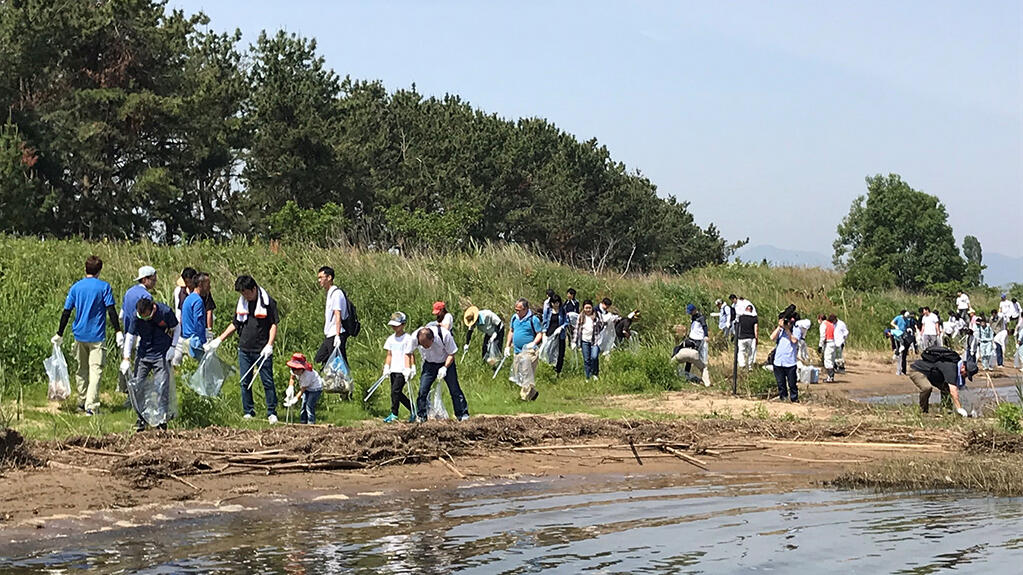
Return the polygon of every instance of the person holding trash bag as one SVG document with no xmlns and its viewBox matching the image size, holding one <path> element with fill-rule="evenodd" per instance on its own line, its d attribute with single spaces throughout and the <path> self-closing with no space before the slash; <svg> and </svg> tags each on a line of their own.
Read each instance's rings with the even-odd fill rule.
<svg viewBox="0 0 1023 575">
<path fill-rule="evenodd" d="M 488 352 L 494 348 L 500 351 L 500 344 L 505 336 L 505 326 L 503 320 L 495 313 L 488 309 L 481 310 L 475 306 L 469 306 L 463 314 L 463 324 L 468 328 L 463 349 L 463 353 L 468 350 L 473 333 L 478 329 L 483 336 L 482 351 L 481 358 L 493 367 L 501 359 Z"/>
<path fill-rule="evenodd" d="M 239 335 L 238 353 L 239 369 L 242 374 L 240 381 L 244 419 L 250 419 L 256 416 L 251 387 L 257 369 L 264 390 L 267 418 L 270 424 L 277 423 L 277 395 L 273 377 L 273 346 L 277 333 L 279 320 L 277 303 L 250 275 L 241 275 L 236 279 L 235 290 L 240 294 L 237 304 L 234 320 L 219 337 L 206 344 L 204 348 L 205 352 L 215 352 L 225 339 L 237 331 Z"/>
<path fill-rule="evenodd" d="M 124 337 L 121 328 L 111 287 L 108 283 L 98 278 L 103 265 L 99 257 L 92 255 L 85 260 L 85 277 L 74 284 L 68 292 L 56 335 L 51 338 L 51 343 L 57 346 L 62 345 L 64 332 L 74 310 L 75 317 L 71 330 L 75 338 L 78 363 L 76 378 L 79 408 L 88 416 L 96 414 L 99 408 L 99 388 L 103 359 L 103 342 L 105 338 L 107 316 L 115 328 L 115 340 L 118 348 L 123 348 Z"/>
<path fill-rule="evenodd" d="M 528 299 L 520 298 L 515 302 L 514 313 L 509 322 L 510 330 L 506 338 L 506 346 L 503 354 L 507 357 L 514 353 L 510 381 L 521 384 L 516 375 L 515 363 L 519 360 L 518 356 L 524 352 L 530 352 L 539 344 L 543 337 L 543 330 L 541 321 L 530 309 Z M 522 398 L 528 400 L 536 399 L 535 387 L 531 384 L 523 387 L 521 391 Z M 534 369 L 538 359 L 537 355 L 531 353 L 527 359 L 532 363 Z"/>
<path fill-rule="evenodd" d="M 469 416 L 466 398 L 459 384 L 455 359 L 458 348 L 452 333 L 438 324 L 431 324 L 415 330 L 413 343 L 417 346 L 423 361 L 423 372 L 420 377 L 420 384 L 417 400 L 417 413 L 419 422 L 426 422 L 430 390 L 434 382 L 439 379 L 446 381 L 456 418 L 460 421 L 468 420 Z"/>
<path fill-rule="evenodd" d="M 589 380 L 591 376 L 596 380 L 599 375 L 599 348 L 598 344 L 601 332 L 604 328 L 604 323 L 600 314 L 595 311 L 592 300 L 583 300 L 582 309 L 578 317 L 574 332 L 574 338 L 571 345 L 572 349 L 580 348 L 583 358 L 585 379 Z"/>
<path fill-rule="evenodd" d="M 556 347 L 556 360 L 553 366 L 556 374 L 560 375 L 562 371 L 564 362 L 566 333 L 568 322 L 567 315 L 562 306 L 562 301 L 559 295 L 553 294 L 549 300 L 548 307 L 544 312 L 542 322 L 542 330 L 545 338 L 556 337 L 556 341 L 551 344 Z"/>
<path fill-rule="evenodd" d="M 128 377 L 128 392 L 130 401 L 138 416 L 135 426 L 136 431 L 144 431 L 147 426 L 165 429 L 169 415 L 171 375 L 167 354 L 172 344 L 174 329 L 178 322 L 172 308 L 162 303 L 155 303 L 150 299 L 139 299 L 136 304 L 136 321 L 132 322 L 124 343 L 120 371 Z M 131 357 L 137 339 L 138 343 L 137 356 L 132 370 Z"/>
<path fill-rule="evenodd" d="M 324 338 L 314 358 L 315 362 L 325 366 L 328 360 L 335 349 L 339 350 L 340 354 L 346 365 L 349 365 L 347 354 L 347 341 L 350 334 L 345 331 L 343 323 L 348 317 L 348 302 L 346 293 L 334 284 L 334 269 L 324 265 L 318 271 L 317 280 L 321 288 L 326 291 L 323 334 Z"/>
<path fill-rule="evenodd" d="M 972 381 L 979 368 L 975 362 L 968 358 L 964 360 L 953 350 L 938 346 L 933 346 L 922 353 L 920 359 L 912 363 L 908 374 L 910 379 L 919 391 L 919 407 L 924 414 L 929 412 L 929 399 L 933 389 L 937 388 L 941 393 L 942 401 L 950 398 L 958 414 L 964 417 L 968 415 L 960 401 L 960 390 L 965 389 L 967 380 Z"/>
<path fill-rule="evenodd" d="M 151 292 L 155 289 L 157 271 L 152 267 L 147 265 L 139 268 L 136 278 L 136 283 L 125 292 L 122 298 L 122 304 L 120 317 L 125 335 L 130 332 L 136 318 L 136 304 L 141 299 L 152 299 Z M 123 374 L 118 379 L 117 391 L 127 393 L 126 380 Z M 135 350 L 128 350 L 130 358 Z M 125 406 L 130 407 L 130 397 Z"/>
<path fill-rule="evenodd" d="M 291 374 L 286 395 L 285 405 L 289 407 L 300 400 L 301 407 L 300 424 L 316 424 L 316 407 L 323 391 L 323 381 L 321 377 L 307 360 L 305 355 L 301 353 L 295 353 L 286 364 L 290 368 Z M 298 384 L 298 394 L 294 395 L 294 388 L 296 380 Z"/>
<path fill-rule="evenodd" d="M 410 413 L 409 422 L 415 421 L 415 413 L 409 397 L 405 392 L 406 383 L 411 380 L 415 370 L 414 365 L 413 349 L 414 341 L 411 336 L 403 331 L 408 319 L 405 314 L 399 311 L 392 314 L 388 322 L 393 332 L 386 340 L 383 347 L 386 351 L 385 362 L 383 368 L 383 376 L 390 378 L 390 387 L 391 409 L 390 414 L 384 419 L 385 423 L 398 422 L 400 407 L 404 406 Z"/>
</svg>

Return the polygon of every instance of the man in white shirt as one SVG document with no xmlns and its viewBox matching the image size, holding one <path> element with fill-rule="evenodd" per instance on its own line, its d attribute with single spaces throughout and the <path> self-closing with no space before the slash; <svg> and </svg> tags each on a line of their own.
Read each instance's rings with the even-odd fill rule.
<svg viewBox="0 0 1023 575">
<path fill-rule="evenodd" d="M 940 323 L 936 315 L 932 313 L 929 307 L 924 307 L 921 319 L 921 330 L 922 334 L 921 345 L 921 349 L 925 350 L 931 347 L 937 346 L 939 343 Z"/>
<path fill-rule="evenodd" d="M 850 332 L 846 324 L 843 320 L 836 318 L 834 336 L 834 340 L 836 348 L 835 361 L 836 370 L 840 373 L 845 373 L 844 346 L 848 338 Z"/>
<path fill-rule="evenodd" d="M 423 360 L 423 365 L 417 401 L 417 413 L 419 422 L 425 422 L 428 411 L 429 395 L 433 383 L 439 379 L 444 380 L 447 384 L 456 418 L 460 421 L 468 420 L 469 416 L 466 398 L 459 384 L 455 362 L 455 358 L 458 348 L 452 333 L 438 324 L 431 324 L 414 331 L 413 345 L 416 345 Z"/>
<path fill-rule="evenodd" d="M 1005 318 L 1007 322 L 1018 317 L 1016 306 L 1013 302 L 1008 299 L 1006 293 L 1002 293 L 998 309 L 999 313 Z"/>
<path fill-rule="evenodd" d="M 965 319 L 967 317 L 967 313 L 970 308 L 970 299 L 968 295 L 961 291 L 957 291 L 957 297 L 956 302 L 957 310 L 961 318 Z"/>
<path fill-rule="evenodd" d="M 324 339 L 315 356 L 313 361 L 325 366 L 335 349 L 339 350 L 341 356 L 346 364 L 350 365 L 347 357 L 346 346 L 348 335 L 345 331 L 342 323 L 348 316 L 348 305 L 346 295 L 340 288 L 334 285 L 334 270 L 328 266 L 323 266 L 318 270 L 317 279 L 320 287 L 326 291 L 326 295 L 323 334 Z"/>
</svg>

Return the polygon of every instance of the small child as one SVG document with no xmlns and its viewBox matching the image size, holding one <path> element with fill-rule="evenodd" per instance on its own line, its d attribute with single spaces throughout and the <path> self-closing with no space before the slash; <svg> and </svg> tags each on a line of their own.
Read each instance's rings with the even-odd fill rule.
<svg viewBox="0 0 1023 575">
<path fill-rule="evenodd" d="M 393 329 L 394 333 L 388 337 L 383 347 L 387 351 L 382 375 L 390 377 L 391 389 L 391 412 L 383 421 L 389 423 L 398 421 L 400 406 L 404 406 L 410 413 L 409 422 L 415 421 L 415 417 L 410 399 L 405 392 L 405 384 L 411 380 L 415 372 L 413 355 L 414 343 L 411 337 L 403 331 L 407 320 L 405 313 L 395 312 L 390 318 L 388 325 Z"/>
<path fill-rule="evenodd" d="M 300 421 L 303 424 L 316 424 L 315 410 L 323 388 L 323 381 L 321 377 L 307 360 L 304 354 L 296 352 L 286 364 L 291 370 L 287 393 L 288 397 L 294 397 L 291 404 L 302 399 Z M 294 384 L 297 377 L 299 390 L 297 398 L 294 395 Z"/>
</svg>

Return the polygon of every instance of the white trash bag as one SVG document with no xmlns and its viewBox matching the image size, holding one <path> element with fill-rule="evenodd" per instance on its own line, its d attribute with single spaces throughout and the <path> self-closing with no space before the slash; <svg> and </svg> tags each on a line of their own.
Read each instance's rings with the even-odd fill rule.
<svg viewBox="0 0 1023 575">
<path fill-rule="evenodd" d="M 434 388 L 432 392 L 431 400 L 428 409 L 428 419 L 434 419 L 445 420 L 449 419 L 449 415 L 443 403 L 443 387 L 445 383 L 442 379 L 437 379 L 434 383 Z"/>
<path fill-rule="evenodd" d="M 557 364 L 559 345 L 559 339 L 560 335 L 564 329 L 564 326 L 559 326 L 553 334 L 545 336 L 539 348 L 539 358 L 546 363 L 553 366 Z"/>
<path fill-rule="evenodd" d="M 500 363 L 503 358 L 503 353 L 497 340 L 494 337 L 487 345 L 487 350 L 484 359 L 487 364 L 492 368 L 494 368 Z"/>
<path fill-rule="evenodd" d="M 351 396 L 354 391 L 354 385 L 350 369 L 340 352 L 340 348 L 335 348 L 333 352 L 329 357 L 323 370 L 324 391 L 328 393 L 336 393 Z"/>
<path fill-rule="evenodd" d="M 232 371 L 232 367 L 223 362 L 217 354 L 211 351 L 205 354 L 201 360 L 197 369 L 188 379 L 188 385 L 198 394 L 205 397 L 218 397 L 222 386 L 228 374 Z M 176 404 L 176 392 L 172 402 Z M 177 408 L 172 408 L 175 412 Z"/>
<path fill-rule="evenodd" d="M 598 337 L 597 345 L 602 355 L 607 356 L 615 346 L 616 338 L 615 327 L 616 319 L 605 323 L 603 328 Z"/>
<path fill-rule="evenodd" d="M 52 352 L 50 356 L 44 360 L 43 364 L 49 380 L 48 396 L 49 400 L 63 401 L 69 398 L 71 394 L 70 380 L 66 360 L 59 345 L 54 344 Z"/>
<path fill-rule="evenodd" d="M 516 383 L 524 389 L 535 387 L 535 371 L 537 356 L 536 351 L 532 350 L 525 350 L 515 356 L 512 366 L 512 375 Z"/>
</svg>

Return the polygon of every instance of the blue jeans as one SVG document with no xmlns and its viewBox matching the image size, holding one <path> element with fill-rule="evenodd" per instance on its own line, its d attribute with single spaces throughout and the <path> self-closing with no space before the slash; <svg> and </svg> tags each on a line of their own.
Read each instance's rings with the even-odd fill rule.
<svg viewBox="0 0 1023 575">
<path fill-rule="evenodd" d="M 429 398 L 429 393 L 434 382 L 437 378 L 438 372 L 443 363 L 424 362 L 416 405 L 420 420 L 425 420 L 428 412 Z M 456 418 L 461 418 L 469 415 L 465 396 L 458 382 L 456 365 L 453 361 L 446 374 L 445 379 L 451 398 Z"/>
<path fill-rule="evenodd" d="M 246 374 L 252 366 L 260 360 L 260 352 L 254 352 L 239 350 L 238 354 L 240 371 L 244 377 L 240 380 L 243 410 L 244 414 L 255 416 L 255 408 L 250 385 L 256 374 L 252 373 Z M 273 376 L 273 360 L 270 356 L 262 365 L 259 370 L 259 376 L 263 386 L 267 412 L 267 416 L 276 415 L 277 397 Z"/>
<path fill-rule="evenodd" d="M 785 367 L 774 365 L 773 370 L 778 388 L 780 400 L 790 399 L 793 403 L 798 401 L 797 368 L 796 366 Z"/>
<path fill-rule="evenodd" d="M 586 380 L 593 376 L 599 376 L 599 360 L 600 348 L 596 344 L 583 341 L 581 344 L 581 351 L 583 358 L 584 369 Z"/>
<path fill-rule="evenodd" d="M 300 420 L 301 424 L 312 424 L 316 423 L 316 416 L 315 411 L 320 397 L 322 393 L 322 389 L 318 390 L 312 391 L 307 390 L 302 393 L 302 402 Z"/>
</svg>

